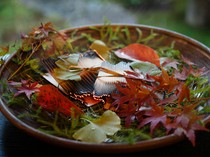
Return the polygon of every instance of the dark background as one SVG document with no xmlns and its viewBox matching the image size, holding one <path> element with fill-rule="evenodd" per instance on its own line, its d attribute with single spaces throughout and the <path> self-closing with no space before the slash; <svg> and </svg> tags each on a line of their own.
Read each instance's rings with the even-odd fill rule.
<svg viewBox="0 0 210 157">
<path fill-rule="evenodd" d="M 40 26 L 41 23 L 52 22 L 57 29 L 61 29 L 68 28 L 73 26 L 103 23 L 106 18 L 113 23 L 131 23 L 151 25 L 166 28 L 183 34 L 193 38 L 210 47 L 210 38 L 209 40 L 210 32 L 210 0 L 0 0 L 0 45 L 17 44 L 21 33 L 26 33 L 36 26 Z"/>
</svg>

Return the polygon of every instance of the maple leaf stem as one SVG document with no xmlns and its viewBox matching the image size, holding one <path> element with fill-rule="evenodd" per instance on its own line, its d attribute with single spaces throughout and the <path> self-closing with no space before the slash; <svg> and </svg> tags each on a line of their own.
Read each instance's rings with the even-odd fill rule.
<svg viewBox="0 0 210 157">
<path fill-rule="evenodd" d="M 124 76 L 124 75 L 112 70 L 101 67 L 101 70 L 107 73 L 115 75 L 112 77 L 120 76 Z"/>
<path fill-rule="evenodd" d="M 39 44 L 35 46 L 31 53 L 28 57 L 28 58 L 25 59 L 25 60 L 16 71 L 14 71 L 8 79 L 9 80 L 16 75 L 19 70 L 20 72 L 20 70 L 27 62 L 32 56 L 39 48 L 41 45 L 42 44 Z"/>
</svg>

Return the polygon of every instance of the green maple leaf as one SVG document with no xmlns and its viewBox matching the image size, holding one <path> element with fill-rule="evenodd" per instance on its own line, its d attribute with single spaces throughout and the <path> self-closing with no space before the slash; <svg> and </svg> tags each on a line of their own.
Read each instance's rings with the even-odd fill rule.
<svg viewBox="0 0 210 157">
<path fill-rule="evenodd" d="M 79 69 L 71 70 L 63 70 L 59 68 L 55 68 L 54 70 L 55 74 L 56 77 L 62 80 L 74 80 L 78 81 L 81 80 L 80 73 L 81 73 L 81 69 L 77 68 Z"/>
<path fill-rule="evenodd" d="M 78 54 L 71 54 L 68 56 L 62 56 L 58 57 L 60 58 L 59 60 L 55 62 L 56 64 L 59 68 L 55 68 L 54 71 L 56 77 L 62 80 L 81 80 L 80 74 L 82 70 L 81 68 L 77 67 L 71 67 L 73 66 L 77 66 L 80 55 Z"/>
<path fill-rule="evenodd" d="M 73 134 L 73 137 L 78 140 L 86 142 L 89 142 L 100 143 L 106 140 L 108 135 L 110 136 L 115 134 L 117 131 L 121 129 L 120 120 L 120 119 L 116 114 L 115 112 L 108 110 L 104 112 L 102 116 L 94 121 L 90 121 L 90 123 L 77 131 Z"/>
</svg>

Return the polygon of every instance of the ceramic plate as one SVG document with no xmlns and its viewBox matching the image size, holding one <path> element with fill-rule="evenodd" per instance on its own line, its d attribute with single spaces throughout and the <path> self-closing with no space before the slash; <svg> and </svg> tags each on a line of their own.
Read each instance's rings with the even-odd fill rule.
<svg viewBox="0 0 210 157">
<path fill-rule="evenodd" d="M 36 128 L 40 125 L 32 118 L 26 118 L 22 119 L 18 117 L 22 113 L 30 113 L 30 106 L 21 108 L 16 106 L 9 106 L 8 104 L 9 100 L 5 99 L 2 95 L 4 94 L 3 83 L 0 86 L 1 87 L 0 106 L 1 111 L 6 118 L 14 125 L 26 133 L 30 135 L 48 143 L 57 145 L 72 149 L 76 149 L 81 151 L 98 152 L 130 152 L 146 150 L 158 148 L 162 147 L 176 143 L 185 139 L 185 136 L 179 136 L 172 134 L 165 136 L 143 141 L 137 142 L 133 144 L 121 143 L 94 143 L 82 142 L 70 139 L 48 134 Z M 130 35 L 128 40 L 128 34 L 122 31 L 125 41 L 133 42 L 137 40 L 139 36 L 146 37 L 152 33 L 158 35 L 155 37 L 146 44 L 150 45 L 167 46 L 174 42 L 174 48 L 180 51 L 184 56 L 192 61 L 201 67 L 205 66 L 210 71 L 210 49 L 201 43 L 191 38 L 175 32 L 161 28 L 143 25 L 123 24 L 112 24 L 108 27 L 115 29 L 119 27 L 121 29 L 128 30 Z M 101 39 L 101 34 L 100 30 L 106 31 L 107 27 L 103 25 L 94 25 L 90 26 L 84 26 L 78 27 L 62 30 L 60 32 L 65 34 L 70 37 L 78 37 L 77 40 L 73 41 L 72 46 L 87 47 L 91 44 L 87 39 L 87 34 L 96 39 Z M 13 61 L 16 54 L 15 52 L 1 67 L 0 72 L 0 80 L 7 80 L 10 76 L 17 68 Z M 206 114 L 206 116 L 203 120 L 205 124 L 210 121 L 210 116 Z M 210 79 L 210 75 L 208 75 L 209 80 Z M 86 39 L 84 36 L 86 33 Z"/>
</svg>

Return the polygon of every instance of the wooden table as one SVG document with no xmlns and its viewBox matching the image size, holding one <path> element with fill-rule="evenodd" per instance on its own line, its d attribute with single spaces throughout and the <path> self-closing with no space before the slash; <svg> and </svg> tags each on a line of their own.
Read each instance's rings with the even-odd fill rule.
<svg viewBox="0 0 210 157">
<path fill-rule="evenodd" d="M 34 156 L 35 157 L 52 157 L 56 156 L 61 157 L 78 157 L 82 156 L 87 157 L 91 156 L 92 157 L 99 157 L 103 156 L 110 157 L 142 157 L 147 156 L 145 157 L 151 156 L 155 157 L 159 156 L 164 157 L 210 157 L 210 132 L 197 132 L 197 138 L 196 145 L 194 148 L 189 141 L 185 140 L 181 142 L 162 148 L 145 151 L 137 152 L 126 154 L 127 153 L 121 154 L 111 154 L 113 153 L 105 154 L 98 154 L 83 152 L 81 152 L 52 145 L 46 143 L 28 135 L 20 130 L 14 126 L 0 113 L 0 157 L 21 157 L 25 156 L 30 157 Z"/>
</svg>

